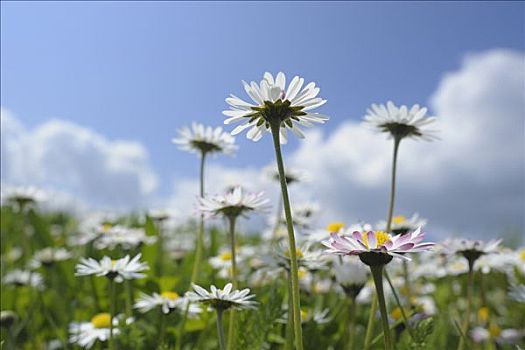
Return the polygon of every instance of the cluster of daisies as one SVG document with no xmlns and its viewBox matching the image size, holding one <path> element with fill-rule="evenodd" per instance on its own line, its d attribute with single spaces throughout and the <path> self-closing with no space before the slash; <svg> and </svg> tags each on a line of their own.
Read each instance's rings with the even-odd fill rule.
<svg viewBox="0 0 525 350">
<path fill-rule="evenodd" d="M 302 327 L 312 324 L 321 327 L 333 321 L 340 311 L 318 302 L 314 306 L 302 304 L 305 297 L 336 295 L 355 313 L 358 305 L 365 305 L 370 309 L 368 327 L 374 323 L 377 305 L 383 326 L 383 341 L 386 349 L 393 349 L 392 329 L 401 323 L 410 334 L 414 324 L 437 313 L 439 308 L 434 293 L 440 285 L 450 284 L 451 297 L 466 300 L 455 317 L 460 321 L 458 350 L 465 349 L 467 341 L 476 343 L 517 344 L 524 339 L 525 329 L 518 325 L 512 326 L 500 315 L 496 314 L 485 296 L 477 298 L 475 275 L 502 274 L 508 287 L 507 297 L 517 303 L 525 303 L 525 250 L 512 250 L 501 246 L 501 241 L 448 240 L 438 244 L 425 241 L 426 220 L 415 214 L 411 216 L 395 216 L 395 171 L 400 142 L 405 139 L 435 140 L 437 132 L 431 128 L 436 119 L 427 115 L 427 109 L 418 105 L 373 104 L 366 112 L 363 124 L 392 138 L 394 150 L 392 183 L 386 219 L 374 224 L 335 222 L 320 229 L 318 216 L 323 207 L 314 202 L 290 204 L 287 187 L 309 182 L 311 175 L 292 169 L 284 169 L 280 145 L 287 142 L 288 130 L 303 139 L 302 128 L 325 122 L 330 118 L 313 110 L 326 104 L 317 85 L 296 75 L 288 82 L 283 72 L 274 75 L 266 72 L 260 82 L 241 82 L 251 101 L 246 101 L 232 94 L 226 99 L 229 109 L 224 111 L 224 124 L 241 123 L 230 132 L 196 123 L 181 129 L 172 142 L 182 150 L 197 154 L 200 159 L 200 192 L 196 194 L 195 208 L 200 225 L 174 225 L 169 211 L 154 209 L 145 214 L 143 222 L 127 222 L 115 215 L 97 214 L 82 220 L 75 234 L 55 233 L 63 246 L 35 250 L 28 242 L 33 234 L 22 218 L 46 195 L 35 188 L 13 188 L 2 195 L 3 203 L 12 207 L 22 221 L 23 244 L 2 254 L 2 263 L 22 267 L 2 273 L 2 285 L 15 288 L 28 287 L 42 293 L 48 286 L 46 276 L 56 273 L 55 266 L 65 261 L 76 261 L 75 276 L 90 281 L 95 297 L 97 292 L 93 279 L 104 279 L 108 289 L 105 295 L 108 309 L 92 315 L 91 319 L 69 323 L 67 342 L 88 349 L 101 342 L 115 350 L 126 328 L 135 323 L 139 314 L 156 313 L 159 320 L 159 346 L 171 346 L 164 336 L 168 314 L 177 314 L 179 322 L 175 347 L 180 350 L 187 319 L 200 319 L 210 311 L 216 315 L 218 345 L 221 350 L 232 347 L 237 324 L 236 312 L 264 307 L 251 291 L 258 288 L 285 284 L 286 303 L 282 305 L 277 322 L 285 324 L 283 337 L 287 349 L 303 349 Z M 282 195 L 273 206 L 263 192 L 250 192 L 239 183 L 221 192 L 204 190 L 206 156 L 224 154 L 231 155 L 238 149 L 233 136 L 244 130 L 250 140 L 258 141 L 267 132 L 273 136 L 277 165 L 269 165 L 264 172 L 282 191 Z M 188 284 L 147 293 L 136 289 L 135 280 L 165 278 L 166 261 L 179 263 L 187 257 L 193 260 L 192 276 Z M 254 245 L 239 239 L 238 221 L 260 213 L 268 215 L 267 225 Z M 226 244 L 213 255 L 206 255 L 205 222 L 215 219 L 226 227 Z M 345 348 L 350 348 L 360 332 L 366 348 L 370 348 L 372 332 L 357 327 L 350 316 Z M 221 289 L 213 285 L 203 287 L 196 283 L 203 273 L 202 262 L 213 270 L 213 280 L 219 278 L 225 282 Z M 18 316 L 13 311 L 3 310 L 2 325 L 11 330 Z M 116 290 L 127 289 L 126 308 L 118 308 Z M 156 262 L 144 259 L 142 254 L 154 244 L 156 251 Z M 223 312 L 229 313 L 227 338 L 223 328 Z M 468 276 L 466 287 L 459 282 L 462 275 Z M 471 320 L 474 313 L 479 314 L 475 325 Z M 153 224 L 154 231 L 146 229 Z"/>
</svg>

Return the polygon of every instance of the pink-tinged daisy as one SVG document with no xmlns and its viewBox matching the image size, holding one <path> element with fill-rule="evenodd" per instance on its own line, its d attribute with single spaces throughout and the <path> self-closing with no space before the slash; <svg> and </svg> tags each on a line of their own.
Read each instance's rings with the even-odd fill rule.
<svg viewBox="0 0 525 350">
<path fill-rule="evenodd" d="M 324 252 L 337 255 L 358 255 L 363 262 L 368 265 L 384 265 L 391 261 L 394 256 L 407 260 L 412 260 L 404 253 L 414 253 L 429 250 L 435 243 L 421 243 L 424 238 L 424 234 L 419 227 L 418 229 L 408 234 L 394 236 L 382 231 L 373 231 L 363 232 L 355 231 L 349 236 L 341 236 L 333 232 L 330 239 L 322 242 L 329 249 Z"/>
</svg>

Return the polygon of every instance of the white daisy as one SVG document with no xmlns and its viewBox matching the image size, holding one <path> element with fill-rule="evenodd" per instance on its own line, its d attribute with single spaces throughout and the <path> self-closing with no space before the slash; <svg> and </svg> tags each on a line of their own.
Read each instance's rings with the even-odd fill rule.
<svg viewBox="0 0 525 350">
<path fill-rule="evenodd" d="M 28 265 L 32 268 L 38 268 L 42 266 L 50 266 L 57 262 L 68 260 L 73 256 L 67 249 L 63 248 L 56 248 L 48 247 L 36 252 L 35 252 L 32 259 Z"/>
<path fill-rule="evenodd" d="M 356 258 L 354 257 L 346 257 L 342 262 L 338 259 L 334 259 L 333 264 L 335 279 L 337 283 L 341 286 L 346 295 L 354 299 L 365 285 L 369 278 L 369 269 Z"/>
<path fill-rule="evenodd" d="M 44 201 L 46 198 L 46 193 L 42 190 L 36 187 L 32 186 L 10 186 L 3 189 L 1 193 L 1 202 L 12 203 L 17 204 L 20 208 L 28 204 L 32 204 L 38 202 Z"/>
<path fill-rule="evenodd" d="M 147 213 L 147 217 L 156 222 L 163 222 L 169 219 L 171 215 L 169 211 L 164 209 L 153 208 L 155 209 L 150 209 Z"/>
<path fill-rule="evenodd" d="M 83 348 L 89 349 L 94 345 L 97 340 L 103 342 L 107 341 L 110 337 L 110 331 L 111 317 L 109 313 L 99 313 L 91 318 L 90 322 L 74 322 L 69 325 L 69 331 L 70 335 L 69 340 L 70 343 L 78 345 Z M 120 332 L 118 326 L 120 322 L 118 316 L 113 318 L 113 336 L 118 335 Z M 131 318 L 126 319 L 126 325 L 133 321 Z"/>
<path fill-rule="evenodd" d="M 310 181 L 310 176 L 305 172 L 294 169 L 287 168 L 285 172 L 286 183 L 289 185 L 293 183 L 297 183 Z M 273 164 L 269 166 L 265 167 L 264 171 L 270 179 L 275 180 L 273 181 L 280 182 L 280 176 L 278 170 Z"/>
<path fill-rule="evenodd" d="M 518 344 L 520 340 L 524 335 L 524 332 L 517 329 L 502 329 L 496 325 L 492 324 L 488 328 L 480 327 L 476 327 L 470 331 L 470 335 L 474 342 L 479 343 L 484 343 L 489 341 L 493 341 L 499 344 Z"/>
<path fill-rule="evenodd" d="M 209 126 L 207 127 L 199 123 L 192 123 L 191 129 L 187 127 L 178 130 L 179 137 L 171 139 L 173 143 L 178 145 L 179 149 L 193 153 L 203 154 L 216 153 L 233 154 L 237 148 L 234 137 L 223 131 L 221 127 L 213 128 Z"/>
<path fill-rule="evenodd" d="M 10 310 L 3 310 L 1 311 L 0 312 L 0 326 L 7 329 L 11 327 L 14 323 L 18 321 L 19 317 L 18 316 L 14 311 Z"/>
<path fill-rule="evenodd" d="M 233 285 L 229 283 L 225 285 L 224 289 L 218 289 L 213 285 L 209 288 L 211 288 L 210 292 L 195 284 L 192 285 L 194 291 L 187 292 L 185 296 L 187 298 L 191 301 L 199 302 L 212 307 L 218 310 L 226 310 L 230 308 L 239 309 L 251 309 L 255 308 L 256 302 L 252 300 L 256 295 L 250 295 L 250 289 L 236 290 L 232 291 Z"/>
<path fill-rule="evenodd" d="M 23 286 L 30 286 L 39 289 L 43 289 L 43 278 L 40 273 L 23 270 L 16 269 L 4 275 L 2 279 L 2 283 L 6 285 Z"/>
<path fill-rule="evenodd" d="M 410 231 L 414 231 L 419 227 L 423 227 L 427 224 L 427 220 L 420 217 L 418 213 L 414 213 L 411 217 L 406 217 L 402 215 L 394 216 L 391 223 L 391 232 L 394 234 L 404 234 Z M 381 221 L 377 223 L 376 228 L 379 230 L 386 230 L 387 225 L 386 221 Z"/>
<path fill-rule="evenodd" d="M 142 272 L 148 269 L 147 263 L 140 262 L 141 254 L 137 254 L 132 260 L 128 254 L 123 258 L 117 260 L 113 260 L 105 255 L 100 261 L 98 261 L 92 258 L 86 259 L 81 259 L 81 261 L 76 267 L 76 276 L 84 276 L 88 275 L 105 276 L 118 282 L 121 282 L 125 279 L 136 279 L 146 277 Z"/>
<path fill-rule="evenodd" d="M 119 247 L 125 250 L 133 249 L 143 244 L 152 244 L 156 242 L 156 237 L 146 235 L 145 230 L 141 228 L 130 228 L 119 225 L 110 225 L 106 224 L 98 227 L 98 236 L 94 241 L 94 247 L 97 249 L 108 249 L 112 250 Z"/>
<path fill-rule="evenodd" d="M 235 217 L 251 211 L 260 211 L 266 209 L 266 204 L 268 203 L 268 199 L 264 198 L 263 192 L 255 193 L 246 192 L 240 186 L 236 186 L 233 190 L 229 191 L 224 195 L 218 195 L 211 197 L 198 197 L 198 210 L 205 215 L 212 216 L 222 215 L 226 217 Z"/>
<path fill-rule="evenodd" d="M 467 259 L 469 263 L 473 265 L 475 261 L 484 255 L 492 253 L 496 253 L 500 243 L 501 243 L 501 239 L 491 240 L 486 242 L 479 240 L 455 239 L 449 239 L 443 242 L 444 247 L 448 250 L 448 253 L 461 255 Z"/>
<path fill-rule="evenodd" d="M 243 81 L 244 89 L 254 103 L 246 102 L 234 95 L 230 95 L 225 101 L 231 106 L 229 110 L 223 111 L 224 115 L 228 117 L 223 123 L 227 124 L 241 120 L 245 122 L 238 126 L 232 131 L 232 135 L 236 135 L 245 129 L 250 128 L 247 134 L 248 138 L 258 142 L 265 131 L 270 131 L 272 123 L 278 125 L 280 130 L 282 143 L 286 143 L 287 139 L 286 129 L 289 129 L 300 138 L 305 138 L 298 125 L 309 127 L 316 123 L 323 123 L 329 119 L 327 116 L 310 112 L 316 108 L 321 106 L 327 101 L 317 96 L 320 90 L 312 81 L 303 87 L 304 79 L 298 76 L 294 76 L 287 89 L 285 74 L 280 71 L 275 78 L 267 71 L 259 85 L 253 81 L 249 84 Z"/>
<path fill-rule="evenodd" d="M 321 251 L 316 251 L 311 249 L 310 243 L 306 243 L 301 246 L 296 248 L 297 263 L 299 267 L 303 267 L 311 271 L 321 270 L 326 268 L 327 258 Z M 289 246 L 280 243 L 273 252 L 262 257 L 262 259 L 265 265 L 270 268 L 283 268 L 288 271 L 290 270 L 290 257 Z"/>
<path fill-rule="evenodd" d="M 374 104 L 367 110 L 367 114 L 364 117 L 364 124 L 373 128 L 381 132 L 385 132 L 395 139 L 399 140 L 406 137 L 425 140 L 429 141 L 437 138 L 435 135 L 436 131 L 427 128 L 435 121 L 435 117 L 430 117 L 426 116 L 427 108 L 422 108 L 416 104 L 409 109 L 404 105 L 399 107 L 395 106 L 393 102 L 389 101 L 386 105 L 380 104 L 381 105 Z"/>
<path fill-rule="evenodd" d="M 176 292 L 167 291 L 160 293 L 154 293 L 149 295 L 142 293 L 135 304 L 134 307 L 143 313 L 149 312 L 151 310 L 157 308 L 161 310 L 164 314 L 168 314 L 176 310 L 180 312 L 184 313 L 189 302 L 187 298 L 179 296 Z M 190 304 L 188 309 L 189 315 L 196 315 L 202 311 L 200 307 Z"/>
</svg>

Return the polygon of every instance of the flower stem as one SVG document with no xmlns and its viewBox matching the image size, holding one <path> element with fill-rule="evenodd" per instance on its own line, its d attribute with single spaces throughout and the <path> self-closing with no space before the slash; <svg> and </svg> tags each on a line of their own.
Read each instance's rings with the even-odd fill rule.
<svg viewBox="0 0 525 350">
<path fill-rule="evenodd" d="M 388 316 L 386 306 L 384 295 L 383 286 L 383 279 L 382 277 L 383 273 L 384 265 L 379 265 L 375 266 L 370 266 L 373 277 L 378 299 L 382 321 L 384 337 L 384 350 L 391 350 L 393 349 L 392 345 L 391 334 L 388 320 Z"/>
<path fill-rule="evenodd" d="M 229 220 L 229 231 L 230 237 L 232 266 L 231 269 L 231 277 L 234 290 L 237 289 L 237 269 L 236 265 L 235 232 L 235 225 L 237 216 L 232 216 L 228 218 Z M 230 314 L 228 329 L 228 350 L 234 350 L 235 348 L 234 342 L 235 336 L 235 310 L 231 309 Z"/>
<path fill-rule="evenodd" d="M 374 293 L 371 304 L 368 321 L 367 325 L 367 329 L 365 337 L 364 348 L 366 350 L 370 348 L 372 337 L 374 325 L 374 319 L 377 308 L 377 295 L 378 294 Z"/>
<path fill-rule="evenodd" d="M 162 311 L 160 314 L 160 322 L 159 329 L 160 327 L 159 334 L 160 332 L 159 339 L 159 344 L 158 342 L 159 349 L 164 343 L 165 333 L 166 323 L 166 319 L 167 315 L 165 315 Z"/>
<path fill-rule="evenodd" d="M 130 280 L 126 280 L 125 282 L 126 296 L 126 317 L 132 317 L 132 308 L 133 290 L 132 281 Z"/>
<path fill-rule="evenodd" d="M 280 121 L 270 123 L 274 144 L 281 188 L 288 233 L 290 256 L 292 292 L 292 297 L 294 324 L 294 331 L 296 350 L 302 350 L 303 348 L 300 307 L 300 297 L 298 279 L 298 265 L 297 260 L 295 239 L 292 218 L 291 209 L 287 187 L 283 160 L 281 151 L 280 140 Z"/>
<path fill-rule="evenodd" d="M 197 235 L 193 267 L 191 277 L 191 284 L 195 283 L 199 272 L 200 266 L 200 262 L 202 258 L 203 243 L 204 229 L 204 216 L 205 215 L 201 214 L 200 218 L 198 235 Z M 179 326 L 177 339 L 176 342 L 176 350 L 180 350 L 182 346 L 182 338 L 184 331 L 185 325 L 187 320 L 190 303 L 187 303 L 186 307 L 183 314 L 182 320 Z M 206 152 L 202 152 L 200 162 L 200 190 L 199 194 L 202 199 L 204 196 L 204 176 L 205 166 Z"/>
<path fill-rule="evenodd" d="M 113 329 L 113 319 L 115 315 L 115 305 L 116 301 L 115 288 L 115 283 L 113 279 L 109 279 L 109 291 L 110 303 L 109 307 L 110 315 L 110 324 L 109 343 L 109 347 L 111 350 L 115 349 Z"/>
<path fill-rule="evenodd" d="M 384 273 L 385 277 L 388 283 L 393 294 L 394 298 L 401 313 L 405 326 L 409 333 L 410 337 L 414 340 L 414 336 L 406 314 L 398 296 L 396 291 L 390 278 L 385 268 Z"/>
<path fill-rule="evenodd" d="M 474 259 L 468 259 L 469 269 L 467 279 L 467 305 L 465 314 L 465 318 L 462 327 L 462 332 L 464 335 L 468 334 L 468 330 L 470 325 L 470 317 L 472 300 L 473 278 L 474 272 L 473 268 L 474 264 Z M 458 345 L 457 350 L 463 350 L 465 346 L 465 337 L 461 335 Z"/>
<path fill-rule="evenodd" d="M 396 183 L 396 179 L 397 157 L 398 153 L 399 145 L 401 141 L 401 138 L 397 136 L 394 136 L 393 162 L 392 163 L 391 186 L 390 197 L 387 218 L 387 222 L 386 231 L 390 233 L 394 207 L 395 199 Z"/>
<path fill-rule="evenodd" d="M 289 270 L 287 270 L 288 284 L 287 282 L 288 287 L 288 291 L 287 295 L 288 303 L 287 324 L 286 333 L 286 338 L 287 350 L 293 350 L 294 346 L 294 321 L 292 312 L 293 308 L 292 295 L 293 291 L 291 279 L 291 274 Z"/>
<path fill-rule="evenodd" d="M 225 350 L 227 349 L 225 343 L 223 327 L 222 322 L 222 318 L 223 310 L 221 309 L 217 309 L 217 330 L 219 341 L 220 350 Z"/>
<path fill-rule="evenodd" d="M 355 302 L 355 298 L 348 298 L 348 304 L 349 322 L 347 330 L 348 333 L 346 339 L 346 344 L 345 349 L 350 350 L 354 349 L 355 333 L 355 328 L 357 309 L 357 303 Z"/>
</svg>

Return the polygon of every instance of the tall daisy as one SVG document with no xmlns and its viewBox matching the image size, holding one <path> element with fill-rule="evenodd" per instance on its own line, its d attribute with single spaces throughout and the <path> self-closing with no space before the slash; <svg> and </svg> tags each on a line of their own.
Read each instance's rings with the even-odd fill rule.
<svg viewBox="0 0 525 350">
<path fill-rule="evenodd" d="M 198 154 L 200 158 L 200 186 L 199 195 L 202 199 L 205 193 L 204 180 L 205 162 L 207 155 L 220 154 L 233 154 L 237 148 L 234 137 L 223 131 L 221 127 L 214 128 L 198 123 L 193 123 L 191 128 L 185 127 L 178 131 L 178 137 L 172 139 L 173 143 L 179 146 L 179 149 L 192 153 Z M 199 230 L 196 238 L 194 262 L 191 277 L 191 283 L 195 283 L 199 272 L 202 255 L 204 237 L 204 216 L 200 215 Z M 181 339 L 188 312 L 186 310 L 179 329 L 179 335 L 176 347 L 177 350 L 181 349 Z"/>
<path fill-rule="evenodd" d="M 117 260 L 113 260 L 105 255 L 100 261 L 98 261 L 92 258 L 86 259 L 81 259 L 81 261 L 76 267 L 76 276 L 88 276 L 92 275 L 99 276 L 104 276 L 108 278 L 109 284 L 110 311 L 109 315 L 110 317 L 109 326 L 110 330 L 109 334 L 110 348 L 113 349 L 113 319 L 115 314 L 116 298 L 115 292 L 116 294 L 115 282 L 122 282 L 125 280 L 130 280 L 145 277 L 144 271 L 148 269 L 147 263 L 140 262 L 141 254 L 137 254 L 132 260 L 129 255 Z"/>
<path fill-rule="evenodd" d="M 229 223 L 230 246 L 231 252 L 231 279 L 233 283 L 233 287 L 237 289 L 237 270 L 236 251 L 235 228 L 236 222 L 238 217 L 254 211 L 263 210 L 266 206 L 268 202 L 263 193 L 252 193 L 244 191 L 239 185 L 230 190 L 225 195 L 206 198 L 199 198 L 199 203 L 198 210 L 204 215 L 217 216 L 221 216 L 227 219 Z M 229 342 L 234 338 L 235 326 L 235 313 L 231 311 L 229 326 Z"/>
<path fill-rule="evenodd" d="M 336 233 L 332 233 L 330 239 L 322 242 L 328 249 L 326 253 L 338 255 L 357 255 L 362 262 L 370 267 L 372 274 L 379 303 L 382 318 L 385 346 L 387 350 L 393 349 L 393 345 L 391 337 L 383 288 L 383 271 L 385 266 L 395 257 L 407 260 L 411 260 L 405 253 L 411 253 L 420 252 L 431 249 L 434 243 L 422 243 L 425 234 L 418 228 L 416 231 L 402 235 L 392 236 L 384 231 L 353 232 L 352 236 L 341 236 Z"/>
<path fill-rule="evenodd" d="M 250 289 L 234 290 L 232 283 L 227 283 L 223 289 L 219 289 L 212 285 L 209 291 L 197 285 L 193 284 L 193 291 L 187 292 L 184 296 L 192 301 L 198 302 L 208 306 L 216 310 L 217 316 L 217 329 L 219 340 L 219 345 L 221 350 L 226 350 L 226 345 L 222 323 L 222 318 L 223 312 L 229 309 L 243 310 L 244 309 L 251 309 L 255 308 L 256 302 L 252 300 L 256 295 L 250 294 Z"/>
<path fill-rule="evenodd" d="M 381 105 L 374 104 L 367 110 L 367 114 L 364 117 L 364 125 L 371 127 L 380 132 L 387 133 L 394 141 L 393 159 L 391 181 L 391 188 L 389 206 L 387 217 L 386 231 L 390 232 L 391 228 L 394 206 L 396 182 L 396 171 L 398 151 L 401 140 L 405 138 L 422 139 L 428 141 L 436 139 L 435 130 L 429 129 L 429 126 L 435 122 L 435 117 L 431 117 L 427 116 L 427 108 L 415 104 L 409 109 L 404 105 L 397 107 L 393 102 L 389 101 L 386 105 L 380 104 Z"/>
<path fill-rule="evenodd" d="M 309 127 L 316 123 L 323 123 L 329 119 L 327 116 L 312 112 L 315 108 L 322 106 L 326 101 L 318 96 L 320 90 L 313 81 L 304 86 L 304 79 L 298 76 L 294 77 L 286 88 L 286 75 L 280 71 L 275 77 L 267 71 L 259 84 L 253 81 L 249 84 L 243 81 L 244 89 L 254 102 L 247 102 L 233 95 L 225 99 L 231 108 L 222 113 L 228 117 L 223 123 L 227 124 L 240 121 L 244 123 L 233 129 L 232 134 L 237 134 L 248 128 L 247 138 L 257 141 L 268 131 L 272 134 L 276 157 L 287 224 L 291 261 L 293 296 L 293 316 L 295 320 L 295 338 L 296 346 L 299 350 L 303 350 L 302 337 L 300 300 L 295 238 L 289 198 L 288 194 L 284 164 L 280 144 L 287 142 L 287 130 L 289 129 L 300 138 L 304 136 L 298 125 Z"/>
<path fill-rule="evenodd" d="M 467 260 L 468 264 L 467 287 L 466 293 L 467 305 L 465 316 L 462 326 L 462 330 L 463 334 L 467 334 L 469 332 L 470 322 L 470 318 L 472 303 L 473 286 L 474 280 L 474 265 L 479 258 L 487 254 L 496 253 L 500 243 L 501 243 L 501 239 L 493 240 L 486 242 L 478 240 L 454 239 L 449 239 L 443 243 L 448 252 L 462 256 Z M 463 350 L 465 346 L 465 342 L 464 337 L 460 337 L 457 349 L 459 350 Z"/>
</svg>

